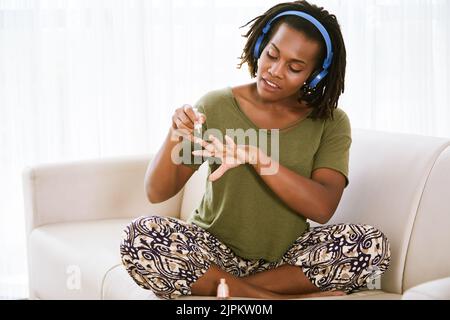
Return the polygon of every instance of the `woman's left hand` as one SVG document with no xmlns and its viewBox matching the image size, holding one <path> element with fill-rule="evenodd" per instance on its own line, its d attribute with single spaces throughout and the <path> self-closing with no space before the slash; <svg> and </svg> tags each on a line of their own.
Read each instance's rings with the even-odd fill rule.
<svg viewBox="0 0 450 320">
<path fill-rule="evenodd" d="M 225 135 L 226 144 L 224 144 L 218 139 L 211 134 L 208 139 L 212 142 L 209 143 L 197 137 L 194 138 L 194 142 L 199 143 L 206 150 L 196 150 L 192 152 L 193 156 L 214 157 L 221 159 L 221 166 L 208 177 L 209 181 L 215 181 L 221 177 L 225 172 L 242 164 L 249 163 L 254 163 L 258 154 L 258 148 L 250 145 L 236 145 L 233 140 L 229 136 Z"/>
</svg>

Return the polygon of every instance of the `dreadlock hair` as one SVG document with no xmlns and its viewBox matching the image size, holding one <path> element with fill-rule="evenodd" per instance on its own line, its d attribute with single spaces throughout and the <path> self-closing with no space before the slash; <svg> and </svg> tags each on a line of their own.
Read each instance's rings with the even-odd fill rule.
<svg viewBox="0 0 450 320">
<path fill-rule="evenodd" d="M 328 70 L 328 75 L 318 84 L 312 97 L 302 98 L 302 91 L 300 88 L 298 102 L 304 102 L 314 108 L 309 117 L 316 119 L 333 119 L 333 110 L 337 108 L 340 95 L 344 92 L 344 86 L 346 62 L 346 50 L 340 26 L 335 15 L 331 14 L 323 8 L 311 4 L 304 0 L 277 4 L 261 15 L 253 19 L 239 28 L 243 28 L 252 23 L 250 29 L 243 37 L 248 38 L 242 54 L 237 68 L 240 69 L 244 63 L 248 64 L 249 71 L 252 78 L 256 77 L 257 69 L 257 59 L 253 55 L 255 45 L 258 38 L 266 24 L 274 17 L 281 12 L 292 10 L 302 11 L 316 18 L 326 29 L 331 39 L 332 44 L 333 56 L 332 62 Z M 317 28 L 310 22 L 300 17 L 288 15 L 276 19 L 273 23 L 269 32 L 262 43 L 259 51 L 262 52 L 267 44 L 281 24 L 285 23 L 294 29 L 303 33 L 310 39 L 318 41 L 321 47 L 321 51 L 317 68 L 322 68 L 322 64 L 326 56 L 326 46 L 323 37 Z"/>
</svg>

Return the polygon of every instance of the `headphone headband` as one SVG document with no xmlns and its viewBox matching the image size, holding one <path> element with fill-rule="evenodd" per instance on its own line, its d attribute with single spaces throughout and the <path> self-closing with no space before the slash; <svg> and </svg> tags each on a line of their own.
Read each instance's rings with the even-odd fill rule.
<svg viewBox="0 0 450 320">
<path fill-rule="evenodd" d="M 254 49 L 254 58 L 258 59 L 260 54 L 259 50 L 264 38 L 270 30 L 272 22 L 282 16 L 292 15 L 300 17 L 310 22 L 318 29 L 322 36 L 325 42 L 327 54 L 322 66 L 322 70 L 319 75 L 310 82 L 309 86 L 314 89 L 317 84 L 327 75 L 329 66 L 330 67 L 333 55 L 331 38 L 325 28 L 317 19 L 310 15 L 304 12 L 300 11 L 289 10 L 284 12 L 280 13 L 270 20 L 262 30 L 263 33 L 259 36 L 256 42 Z"/>
</svg>

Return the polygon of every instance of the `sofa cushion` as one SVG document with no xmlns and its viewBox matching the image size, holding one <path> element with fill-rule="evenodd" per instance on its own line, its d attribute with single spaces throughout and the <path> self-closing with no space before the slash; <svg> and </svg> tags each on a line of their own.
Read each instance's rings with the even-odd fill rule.
<svg viewBox="0 0 450 320">
<path fill-rule="evenodd" d="M 112 219 L 83 222 L 61 223 L 39 227 L 30 234 L 30 242 L 31 250 L 30 261 L 33 265 L 33 280 L 34 296 L 39 299 L 120 299 L 159 300 L 153 293 L 138 286 L 130 277 L 121 263 L 119 247 L 122 231 L 131 219 Z M 400 299 L 398 295 L 388 294 L 377 290 L 356 293 L 345 297 L 336 297 L 340 299 Z M 181 299 L 215 299 L 215 297 L 188 296 Z"/>
<path fill-rule="evenodd" d="M 125 268 L 122 264 L 118 264 L 107 272 L 103 284 L 102 299 L 109 300 L 160 300 L 151 290 L 147 290 L 140 287 L 134 282 L 127 272 Z"/>
<path fill-rule="evenodd" d="M 122 265 L 117 265 L 117 266 L 108 271 L 104 281 L 102 298 L 109 300 L 159 300 L 150 290 L 146 290 L 137 286 L 128 274 Z M 402 296 L 398 294 L 387 293 L 381 290 L 365 290 L 345 296 L 329 297 L 319 298 L 322 299 L 359 300 L 369 299 L 372 300 L 399 300 Z M 213 296 L 185 296 L 178 299 L 183 300 L 212 300 L 217 299 Z M 250 298 L 232 297 L 232 299 L 239 300 L 255 300 Z M 315 298 L 307 298 L 310 299 L 317 299 Z"/>
<path fill-rule="evenodd" d="M 31 268 L 30 287 L 33 288 L 32 296 L 39 299 L 100 299 L 103 279 L 108 270 L 120 264 L 120 253 L 119 248 L 122 231 L 131 219 L 127 218 L 84 222 L 60 223 L 43 226 L 35 229 L 31 233 L 29 239 L 30 252 L 29 261 Z"/>
<path fill-rule="evenodd" d="M 444 278 L 432 281 L 426 282 L 414 287 L 409 289 L 403 294 L 402 299 L 405 300 L 450 300 L 450 277 Z"/>
</svg>

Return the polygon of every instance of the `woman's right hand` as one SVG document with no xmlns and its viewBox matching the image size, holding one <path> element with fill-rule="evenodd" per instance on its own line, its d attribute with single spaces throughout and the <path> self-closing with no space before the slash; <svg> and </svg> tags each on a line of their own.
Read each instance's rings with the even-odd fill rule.
<svg viewBox="0 0 450 320">
<path fill-rule="evenodd" d="M 203 124 L 206 120 L 206 116 L 203 114 L 194 110 L 191 105 L 185 104 L 180 108 L 176 109 L 172 117 L 172 128 L 176 130 L 177 129 L 183 133 L 182 135 L 187 137 L 192 138 L 194 134 L 194 129 L 195 123 Z"/>
</svg>

